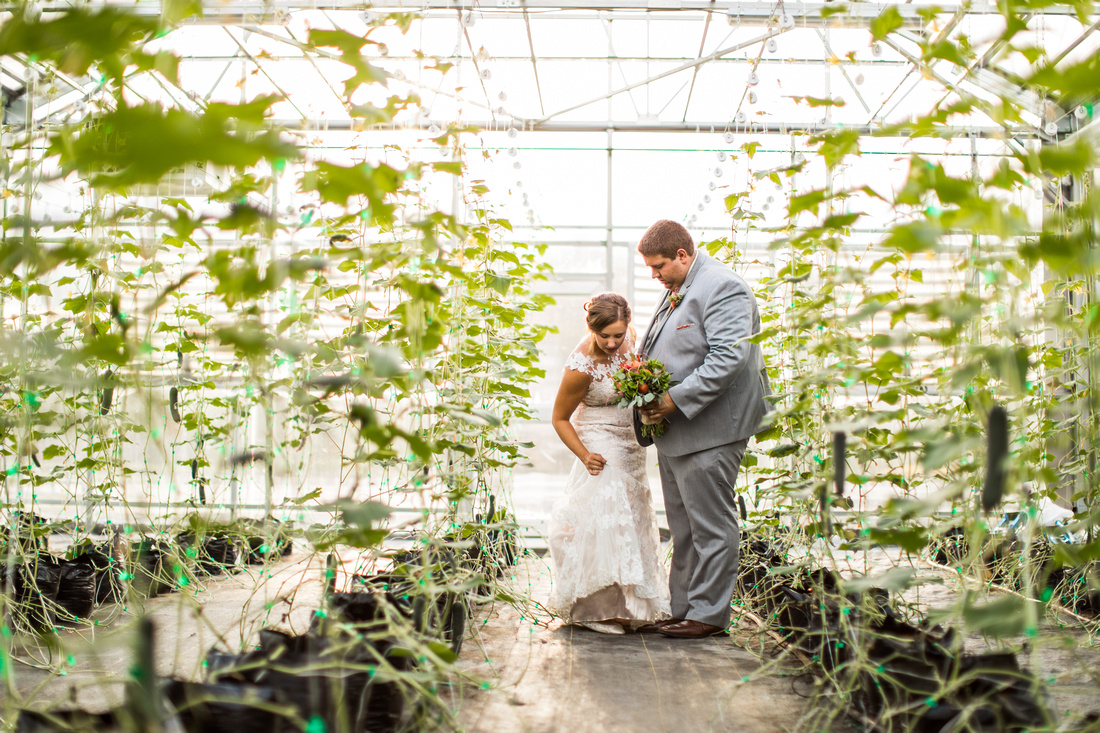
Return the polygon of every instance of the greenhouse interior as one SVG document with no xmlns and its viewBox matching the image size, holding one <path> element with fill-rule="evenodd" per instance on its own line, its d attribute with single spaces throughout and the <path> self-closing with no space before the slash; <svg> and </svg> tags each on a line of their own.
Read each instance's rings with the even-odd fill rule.
<svg viewBox="0 0 1100 733">
<path fill-rule="evenodd" d="M 23 0 L 0 9 L 0 227 L 0 446 L 4 521 L 0 637 L 3 731 L 111 731 L 1100 731 L 1100 373 L 1100 197 L 1093 187 L 1100 140 L 1100 14 L 1090 1 L 931 2 L 596 0 Z"/>
</svg>

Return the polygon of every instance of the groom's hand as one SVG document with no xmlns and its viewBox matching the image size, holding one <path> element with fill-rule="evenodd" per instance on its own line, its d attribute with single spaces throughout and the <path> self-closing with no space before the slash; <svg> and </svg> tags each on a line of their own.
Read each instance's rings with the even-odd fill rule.
<svg viewBox="0 0 1100 733">
<path fill-rule="evenodd" d="M 674 412 L 677 408 L 669 393 L 666 392 L 661 398 L 647 405 L 640 410 L 647 418 L 655 421 L 659 421 Z"/>
</svg>

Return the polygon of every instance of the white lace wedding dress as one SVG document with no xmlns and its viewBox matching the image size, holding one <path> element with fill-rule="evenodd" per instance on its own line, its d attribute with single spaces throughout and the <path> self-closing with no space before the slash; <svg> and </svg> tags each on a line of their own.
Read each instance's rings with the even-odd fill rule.
<svg viewBox="0 0 1100 733">
<path fill-rule="evenodd" d="M 614 357 L 610 364 L 598 364 L 584 353 L 582 344 L 566 361 L 566 368 L 581 371 L 593 377 L 586 394 L 571 420 L 587 450 L 603 455 L 607 465 L 597 476 L 590 475 L 580 460 L 575 461 L 567 485 L 567 495 L 554 507 L 549 524 L 549 546 L 555 570 L 550 609 L 568 623 L 622 619 L 630 620 L 635 627 L 670 616 L 670 603 L 666 571 L 661 561 L 659 536 L 645 465 L 645 449 L 637 444 L 632 427 L 632 410 L 618 408 L 613 401 L 614 388 L 611 377 L 624 357 Z"/>
</svg>

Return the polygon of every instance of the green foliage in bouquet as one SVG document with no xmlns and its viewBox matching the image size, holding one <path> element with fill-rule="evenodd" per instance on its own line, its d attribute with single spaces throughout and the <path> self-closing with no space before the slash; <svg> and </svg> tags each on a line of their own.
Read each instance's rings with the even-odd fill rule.
<svg viewBox="0 0 1100 733">
<path fill-rule="evenodd" d="M 662 363 L 655 359 L 642 360 L 634 359 L 623 362 L 613 378 L 614 384 L 618 398 L 617 406 L 621 408 L 639 408 L 661 397 L 672 385 L 671 376 Z M 655 425 L 645 424 L 643 419 L 642 434 L 647 437 L 658 437 L 663 434 L 667 424 L 664 420 Z"/>
</svg>

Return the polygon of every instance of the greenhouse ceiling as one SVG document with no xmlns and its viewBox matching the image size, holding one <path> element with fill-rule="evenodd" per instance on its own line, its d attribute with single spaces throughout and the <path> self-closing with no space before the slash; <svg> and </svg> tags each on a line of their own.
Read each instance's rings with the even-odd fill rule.
<svg viewBox="0 0 1100 733">
<path fill-rule="evenodd" d="M 398 113 L 386 126 L 428 130 L 457 123 L 480 128 L 552 131 L 705 131 L 782 134 L 845 127 L 868 133 L 924 115 L 966 94 L 985 100 L 1008 99 L 1020 108 L 1019 120 L 995 121 L 976 111 L 953 122 L 968 133 L 989 137 L 1054 140 L 1091 124 L 1091 100 L 1050 99 L 1030 91 L 1026 82 L 1033 61 L 1054 65 L 1087 59 L 1098 51 L 1097 16 L 1065 6 L 1011 11 L 1023 30 L 1004 43 L 1005 18 L 994 4 L 769 3 L 662 0 L 611 3 L 504 0 L 478 4 L 381 0 L 369 6 L 351 2 L 211 2 L 191 3 L 117 3 L 140 14 L 179 11 L 176 29 L 155 43 L 184 57 L 177 86 L 155 73 L 131 77 L 128 88 L 137 97 L 197 108 L 209 101 L 270 93 L 286 97 L 275 109 L 279 123 L 291 128 L 332 129 L 362 128 L 364 121 L 348 115 L 323 51 L 305 43 L 310 28 L 339 28 L 377 41 L 378 65 L 390 74 L 390 89 L 419 95 L 421 106 Z M 46 124 L 79 116 L 101 88 L 100 79 L 58 77 L 27 94 L 28 71 L 7 57 L 0 78 L 5 93 L 4 122 Z M 23 12 L 47 14 L 70 7 L 69 3 L 30 3 Z M 374 27 L 390 14 L 402 14 L 401 26 Z"/>
</svg>

